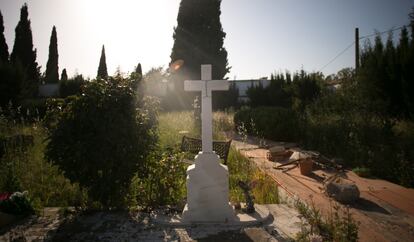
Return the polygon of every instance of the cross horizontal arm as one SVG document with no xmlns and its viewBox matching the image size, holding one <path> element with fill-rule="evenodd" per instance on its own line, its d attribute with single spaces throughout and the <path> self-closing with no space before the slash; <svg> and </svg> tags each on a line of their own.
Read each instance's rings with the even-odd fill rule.
<svg viewBox="0 0 414 242">
<path fill-rule="evenodd" d="M 207 82 L 207 88 L 212 91 L 220 91 L 229 90 L 229 85 L 228 81 L 224 80 L 212 80 Z"/>
<path fill-rule="evenodd" d="M 205 83 L 204 81 L 196 80 L 187 80 L 185 81 L 184 82 L 184 90 L 187 91 L 202 91 L 205 87 Z"/>
</svg>

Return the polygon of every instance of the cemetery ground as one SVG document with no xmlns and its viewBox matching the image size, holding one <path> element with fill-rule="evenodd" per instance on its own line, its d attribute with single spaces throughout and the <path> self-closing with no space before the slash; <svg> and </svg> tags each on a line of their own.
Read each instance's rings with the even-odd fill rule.
<svg viewBox="0 0 414 242">
<path fill-rule="evenodd" d="M 185 164 L 180 163 L 166 179 L 153 179 L 154 194 L 142 194 L 148 198 L 140 201 L 141 207 L 137 210 L 136 201 L 131 201 L 130 211 L 123 210 L 105 211 L 80 211 L 72 205 L 80 205 L 78 199 L 82 197 L 82 192 L 76 184 L 70 184 L 56 169 L 42 160 L 42 142 L 44 134 L 41 126 L 26 126 L 19 129 L 26 134 L 34 134 L 34 144 L 27 153 L 32 154 L 30 166 L 19 164 L 24 182 L 32 187 L 32 192 L 50 204 L 64 204 L 59 207 L 38 206 L 38 215 L 25 218 L 0 229 L 0 241 L 92 241 L 273 241 L 286 241 L 296 239 L 300 241 L 309 241 L 311 233 L 320 233 L 330 240 L 341 241 L 355 241 L 355 232 L 359 230 L 359 241 L 411 241 L 414 237 L 413 191 L 385 181 L 360 178 L 350 171 L 346 173 L 352 181 L 356 181 L 360 187 L 362 202 L 349 207 L 334 202 L 322 192 L 320 179 L 332 173 L 315 168 L 311 176 L 302 176 L 297 167 L 286 172 L 274 169 L 278 163 L 269 161 L 266 156 L 269 147 L 273 145 L 283 145 L 291 149 L 299 149 L 291 144 L 277 143 L 267 140 L 250 137 L 244 134 L 240 135 L 235 134 L 232 114 L 217 111 L 214 115 L 213 127 L 215 140 L 233 139 L 228 161 L 230 177 L 230 199 L 231 203 L 244 202 L 244 197 L 237 185 L 238 180 L 252 181 L 253 193 L 258 207 L 263 206 L 270 210 L 274 220 L 259 226 L 249 228 L 214 226 L 194 226 L 186 228 L 164 226 L 151 221 L 148 211 L 156 205 L 162 195 L 172 196 L 173 206 L 158 206 L 157 212 L 180 213 L 185 202 Z M 175 112 L 160 114 L 158 128 L 160 151 L 179 147 L 183 135 L 199 137 L 200 133 L 191 112 Z M 179 189 L 173 191 L 163 191 L 164 185 L 173 180 Z M 38 177 L 24 177 L 30 169 Z M 43 165 L 42 171 L 36 169 Z M 49 179 L 49 184 L 43 180 Z"/>
<path fill-rule="evenodd" d="M 16 174 L 28 189 L 31 194 L 35 194 L 34 205 L 37 211 L 37 215 L 30 216 L 16 221 L 8 225 L 2 225 L 0 241 L 13 241 L 17 240 L 28 241 L 40 240 L 59 241 L 116 241 L 123 240 L 138 241 L 171 240 L 190 241 L 203 238 L 209 241 L 208 236 L 213 235 L 215 239 L 222 238 L 226 241 L 250 241 L 251 235 L 259 241 L 272 237 L 265 229 L 241 229 L 237 227 L 229 228 L 220 226 L 204 227 L 194 227 L 186 229 L 174 228 L 168 228 L 152 223 L 148 218 L 148 210 L 158 207 L 163 211 L 177 212 L 181 213 L 185 200 L 186 191 L 185 184 L 185 169 L 187 165 L 183 163 L 174 163 L 176 173 L 172 172 L 169 166 L 165 166 L 167 177 L 154 177 L 153 184 L 152 194 L 139 194 L 141 207 L 137 209 L 135 200 L 131 199 L 130 211 L 123 211 L 117 210 L 104 212 L 97 210 L 78 210 L 82 205 L 83 192 L 77 184 L 72 184 L 60 173 L 56 167 L 46 162 L 43 156 L 44 149 L 45 131 L 40 123 L 28 124 L 19 124 L 13 122 L 9 123 L 15 133 L 22 133 L 34 136 L 33 145 L 26 147 L 24 154 L 29 155 L 28 161 L 23 156 L 17 164 Z M 230 201 L 235 202 L 244 202 L 244 197 L 237 185 L 237 180 L 257 181 L 253 191 L 257 203 L 268 204 L 275 204 L 279 202 L 277 187 L 270 178 L 256 168 L 245 158 L 238 153 L 235 149 L 231 149 L 228 160 L 228 164 L 230 168 Z M 199 132 L 193 122 L 193 114 L 189 112 L 179 112 L 175 113 L 164 113 L 159 116 L 159 140 L 160 150 L 167 150 L 179 146 L 183 134 L 195 137 L 199 136 Z M 225 139 L 225 133 L 233 129 L 232 117 L 224 113 L 216 113 L 214 124 L 214 139 Z M 299 215 L 295 210 L 287 207 L 280 208 L 282 215 L 299 229 L 300 220 Z M 284 232 L 277 232 L 274 224 L 270 223 L 267 229 L 276 236 L 292 236 L 299 231 L 288 229 Z M 175 203 L 171 206 L 157 206 L 161 196 L 170 196 Z M 166 185 L 172 181 L 168 179 L 173 179 L 177 189 L 165 191 Z M 59 204 L 59 207 L 49 207 L 54 204 Z M 296 216 L 296 220 L 290 219 Z M 17 152 L 12 155 L 21 154 Z"/>
</svg>

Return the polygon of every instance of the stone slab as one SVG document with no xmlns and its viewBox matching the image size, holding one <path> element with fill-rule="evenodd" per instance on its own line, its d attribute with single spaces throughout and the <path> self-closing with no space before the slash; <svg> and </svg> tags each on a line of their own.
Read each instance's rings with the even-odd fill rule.
<svg viewBox="0 0 414 242">
<path fill-rule="evenodd" d="M 224 222 L 226 223 L 210 222 L 206 221 L 202 222 L 189 222 L 183 219 L 180 214 L 170 215 L 163 214 L 158 211 L 153 212 L 151 215 L 151 221 L 157 224 L 166 226 L 171 227 L 191 227 L 201 225 L 217 225 L 221 227 L 244 227 L 262 225 L 271 222 L 273 218 L 273 216 L 267 207 L 262 205 L 255 205 L 256 212 L 252 214 L 248 214 L 235 211 L 236 219 L 232 221 Z"/>
</svg>

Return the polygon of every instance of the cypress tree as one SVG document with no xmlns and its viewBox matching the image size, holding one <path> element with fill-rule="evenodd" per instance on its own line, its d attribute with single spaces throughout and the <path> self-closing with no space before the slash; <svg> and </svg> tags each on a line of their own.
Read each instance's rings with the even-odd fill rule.
<svg viewBox="0 0 414 242">
<path fill-rule="evenodd" d="M 49 55 L 46 70 L 46 75 L 45 77 L 46 83 L 58 83 L 59 78 L 58 67 L 58 56 L 57 37 L 56 30 L 55 26 L 53 26 L 50 40 L 49 51 Z"/>
<path fill-rule="evenodd" d="M 223 45 L 224 39 L 226 35 L 221 26 L 220 17 L 221 12 L 220 8 L 221 0 L 182 0 L 180 4 L 177 20 L 177 27 L 175 28 L 173 37 L 174 41 L 171 56 L 171 63 L 177 60 L 184 60 L 184 66 L 176 72 L 180 77 L 180 81 L 187 79 L 200 79 L 200 64 L 212 64 L 212 79 L 223 79 L 229 70 L 227 59 L 227 52 Z"/>
<path fill-rule="evenodd" d="M 10 58 L 12 64 L 17 68 L 21 68 L 26 75 L 23 81 L 22 85 L 21 96 L 25 98 L 30 97 L 34 97 L 37 92 L 39 77 L 40 75 L 38 65 L 36 61 L 36 49 L 33 49 L 33 43 L 30 22 L 28 18 L 28 8 L 26 2 L 21 9 L 20 20 L 17 25 L 15 29 L 15 40 L 12 52 Z"/>
<path fill-rule="evenodd" d="M 173 72 L 170 76 L 170 80 L 174 83 L 175 92 L 166 94 L 171 96 L 170 100 L 170 105 L 172 109 L 192 108 L 193 99 L 196 94 L 192 93 L 184 92 L 184 80 L 189 79 L 200 79 L 201 75 L 201 64 L 212 64 L 212 79 L 223 79 L 229 71 L 227 56 L 227 51 L 223 46 L 225 35 L 226 35 L 222 28 L 220 20 L 221 10 L 220 11 L 221 0 L 181 0 L 177 20 L 177 26 L 174 30 L 173 37 L 174 43 L 170 57 L 171 61 L 170 66 L 177 61 L 183 61 L 182 66 L 176 70 L 172 70 Z M 216 91 L 213 96 L 217 95 Z"/>
<path fill-rule="evenodd" d="M 4 32 L 3 17 L 0 10 L 0 65 L 4 63 L 8 63 L 9 55 L 8 51 L 8 47 L 4 36 Z"/>
<path fill-rule="evenodd" d="M 63 82 L 67 81 L 68 79 L 67 72 L 65 68 L 62 70 L 60 81 L 61 80 Z"/>
<path fill-rule="evenodd" d="M 100 60 L 98 69 L 97 74 L 97 78 L 106 79 L 108 78 L 108 75 L 106 63 L 105 49 L 103 44 L 102 48 Z"/>
<path fill-rule="evenodd" d="M 136 68 L 135 72 L 142 77 L 142 68 L 140 63 L 139 62 Z"/>
</svg>

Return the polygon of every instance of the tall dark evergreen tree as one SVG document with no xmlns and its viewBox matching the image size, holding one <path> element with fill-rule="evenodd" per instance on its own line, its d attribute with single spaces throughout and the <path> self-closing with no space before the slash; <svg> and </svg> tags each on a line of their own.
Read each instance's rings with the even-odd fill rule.
<svg viewBox="0 0 414 242">
<path fill-rule="evenodd" d="M 224 39 L 226 35 L 222 28 L 220 20 L 221 11 L 220 8 L 221 0 L 182 0 L 180 4 L 177 20 L 177 26 L 174 31 L 174 43 L 171 55 L 171 63 L 177 60 L 184 60 L 184 65 L 176 72 L 180 76 L 177 80 L 182 82 L 185 78 L 196 79 L 200 79 L 200 64 L 212 64 L 212 79 L 223 79 L 229 71 L 227 56 L 227 52 L 223 45 Z M 181 89 L 183 85 L 181 82 Z"/>
<path fill-rule="evenodd" d="M 137 74 L 141 76 L 142 78 L 142 68 L 140 63 L 138 63 L 138 64 L 135 71 L 136 73 Z"/>
<path fill-rule="evenodd" d="M 108 77 L 108 75 L 106 63 L 105 49 L 103 44 L 102 48 L 100 60 L 98 69 L 97 74 L 97 78 L 107 79 Z"/>
<path fill-rule="evenodd" d="M 58 62 L 58 54 L 57 39 L 57 35 L 55 26 L 53 26 L 50 40 L 49 51 L 49 55 L 47 64 L 46 71 L 45 79 L 46 83 L 58 83 L 59 79 Z"/>
<path fill-rule="evenodd" d="M 3 17 L 0 10 L 0 65 L 2 65 L 4 63 L 8 63 L 9 57 L 8 47 L 4 36 L 4 32 Z"/>
<path fill-rule="evenodd" d="M 167 95 L 172 95 L 171 102 L 171 106 L 175 106 L 179 109 L 184 108 L 191 108 L 195 94 L 191 94 L 183 91 L 184 80 L 189 79 L 200 79 L 201 75 L 201 64 L 212 64 L 212 79 L 223 79 L 229 71 L 227 56 L 227 52 L 223 45 L 224 39 L 226 35 L 222 28 L 220 20 L 221 10 L 220 11 L 221 0 L 181 0 L 177 20 L 177 26 L 174 30 L 173 38 L 174 42 L 171 55 L 171 65 L 177 61 L 183 61 L 182 67 L 173 70 L 170 80 L 174 83 L 175 88 L 175 92 Z"/>
<path fill-rule="evenodd" d="M 31 30 L 30 21 L 28 18 L 28 9 L 27 4 L 24 4 L 21 9 L 20 20 L 17 25 L 15 29 L 15 40 L 12 53 L 11 54 L 10 59 L 13 65 L 17 68 L 21 68 L 25 74 L 20 95 L 24 98 L 30 97 L 34 97 L 37 93 L 39 78 L 40 74 L 38 64 L 36 61 L 36 49 L 33 49 L 32 31 Z"/>
<path fill-rule="evenodd" d="M 68 80 L 68 77 L 67 72 L 65 67 L 62 71 L 60 79 L 60 81 L 64 82 Z"/>
</svg>

